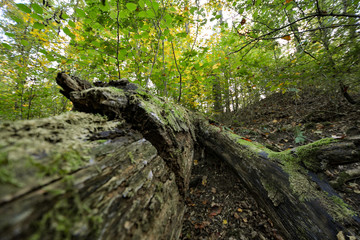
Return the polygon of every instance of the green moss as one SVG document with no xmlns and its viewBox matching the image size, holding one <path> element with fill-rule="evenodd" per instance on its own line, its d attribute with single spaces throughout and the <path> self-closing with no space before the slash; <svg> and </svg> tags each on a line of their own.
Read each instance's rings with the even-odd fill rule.
<svg viewBox="0 0 360 240">
<path fill-rule="evenodd" d="M 355 216 L 356 214 L 357 213 L 352 210 L 351 210 L 349 205 L 345 203 L 342 199 L 336 196 L 330 196 L 332 197 L 327 197 L 332 201 L 331 208 L 330 207 L 329 210 L 334 218 L 336 220 L 341 221 L 347 218 L 349 217 L 347 216 Z"/>
<path fill-rule="evenodd" d="M 300 201 L 307 201 L 316 200 L 320 201 L 321 205 L 324 206 L 334 219 L 341 221 L 352 217 L 355 213 L 339 198 L 333 197 L 329 197 L 327 192 L 319 190 L 318 185 L 307 176 L 308 170 L 301 165 L 302 162 L 309 162 L 313 163 L 316 153 L 321 146 L 327 145 L 335 141 L 334 139 L 325 139 L 297 148 L 296 153 L 292 150 L 288 150 L 281 152 L 275 152 L 262 146 L 258 143 L 246 141 L 242 137 L 232 133 L 226 132 L 229 138 L 241 145 L 246 146 L 249 150 L 247 154 L 264 152 L 268 154 L 269 159 L 273 161 L 279 162 L 281 167 L 289 176 L 290 187 L 293 193 L 298 197 Z M 271 181 L 268 179 L 260 179 L 263 186 L 268 193 L 268 197 L 272 200 L 275 206 L 281 203 L 283 197 L 272 184 L 277 180 Z M 308 168 L 309 164 L 303 164 Z M 313 158 L 309 161 L 307 158 Z"/>
<path fill-rule="evenodd" d="M 338 140 L 330 138 L 325 138 L 310 144 L 302 146 L 297 148 L 296 153 L 298 157 L 308 169 L 313 170 L 311 171 L 317 172 L 321 170 L 321 163 L 316 157 L 316 153 L 318 152 L 319 148 L 323 146 L 327 145 Z"/>
<path fill-rule="evenodd" d="M 97 115 L 74 112 L 68 112 L 68 113 L 45 119 L 41 119 L 11 122 L 13 123 L 5 122 L 0 124 L 0 172 L 0 195 L 13 194 L 17 192 L 19 187 L 23 185 L 30 187 L 34 187 L 45 183 L 53 178 L 65 175 L 76 169 L 89 164 L 90 155 L 90 151 L 100 144 L 96 141 L 86 141 L 90 136 L 100 131 L 108 131 L 116 128 L 119 122 L 115 121 L 108 121 L 105 117 Z"/>
<path fill-rule="evenodd" d="M 91 209 L 88 203 L 80 199 L 79 193 L 75 191 L 70 180 L 66 179 L 68 188 L 65 194 L 61 194 L 65 192 L 56 193 L 60 199 L 50 208 L 52 209 L 43 215 L 41 219 L 33 224 L 34 229 L 37 229 L 30 238 L 32 240 L 39 240 L 49 236 L 55 240 L 68 240 L 76 238 L 86 238 L 90 237 L 93 238 L 98 235 L 101 227 L 101 224 L 103 220 L 96 209 Z"/>
<path fill-rule="evenodd" d="M 173 102 L 163 100 L 155 96 L 153 96 L 142 90 L 137 90 L 138 95 L 132 95 L 132 100 L 130 101 L 134 104 L 138 104 L 151 116 L 162 124 L 169 125 L 176 131 L 188 130 L 190 123 L 186 109 L 176 104 L 171 103 Z"/>
<path fill-rule="evenodd" d="M 85 151 L 72 149 L 71 148 L 67 151 L 61 152 L 52 152 L 45 162 L 43 158 L 40 162 L 31 158 L 30 161 L 30 165 L 35 166 L 38 170 L 38 174 L 46 176 L 64 176 L 72 171 L 77 169 L 89 162 L 90 157 Z"/>
</svg>

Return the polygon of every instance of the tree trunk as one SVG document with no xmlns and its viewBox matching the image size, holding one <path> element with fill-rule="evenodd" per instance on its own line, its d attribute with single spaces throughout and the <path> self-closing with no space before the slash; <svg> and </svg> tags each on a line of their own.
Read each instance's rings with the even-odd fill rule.
<svg viewBox="0 0 360 240">
<path fill-rule="evenodd" d="M 164 239 L 177 239 L 181 232 L 182 217 L 185 209 L 184 198 L 189 181 L 194 152 L 194 132 L 186 110 L 178 106 L 173 106 L 151 96 L 126 81 L 110 82 L 115 87 L 89 88 L 88 84 L 79 79 L 72 78 L 63 73 L 58 75 L 57 81 L 63 88 L 63 94 L 73 101 L 74 109 L 94 114 L 78 113 L 72 112 L 52 118 L 1 124 L 0 141 L 1 150 L 0 197 L 0 239 Z M 155 105 L 155 99 L 161 107 Z"/>
<path fill-rule="evenodd" d="M 346 142 L 339 142 L 332 139 L 326 139 L 289 151 L 278 153 L 265 148 L 260 144 L 249 142 L 247 139 L 226 131 L 219 127 L 200 121 L 197 128 L 197 139 L 207 150 L 211 151 L 232 166 L 247 187 L 257 198 L 261 206 L 265 208 L 271 217 L 282 230 L 287 239 L 337 239 L 337 234 L 341 231 L 347 232 L 351 236 L 358 234 L 360 225 L 359 214 L 351 210 L 348 206 L 327 182 L 319 178 L 314 172 L 307 169 L 303 165 L 317 172 L 328 169 L 324 165 L 335 164 L 340 155 L 348 162 L 360 162 L 359 139 L 355 138 Z M 357 177 L 358 171 L 351 172 Z"/>
<path fill-rule="evenodd" d="M 249 142 L 237 135 L 233 134 L 211 124 L 200 115 L 192 113 L 181 107 L 150 95 L 144 90 L 125 80 L 104 83 L 98 82 L 94 88 L 81 80 L 59 73 L 56 81 L 63 87 L 62 93 L 73 102 L 74 109 L 85 113 L 72 112 L 51 118 L 0 124 L 0 141 L 0 239 L 177 239 L 180 234 L 191 170 L 196 145 L 230 163 L 244 183 L 253 193 L 287 239 L 337 239 L 338 233 L 342 231 L 348 235 L 359 234 L 350 227 L 360 227 L 355 217 L 358 213 L 353 212 L 327 182 L 318 178 L 315 172 L 320 172 L 337 163 L 339 154 L 351 162 L 359 159 L 359 141 L 356 137 L 346 142 L 342 141 L 324 140 L 304 147 L 281 153 L 273 152 L 256 143 Z M 347 171 L 347 178 L 334 182 L 338 184 L 359 175 L 359 170 Z"/>
</svg>

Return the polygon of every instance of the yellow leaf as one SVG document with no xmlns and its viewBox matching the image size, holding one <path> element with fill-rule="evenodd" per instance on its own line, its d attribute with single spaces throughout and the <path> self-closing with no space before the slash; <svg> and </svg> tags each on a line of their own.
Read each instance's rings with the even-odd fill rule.
<svg viewBox="0 0 360 240">
<path fill-rule="evenodd" d="M 223 220 L 223 224 L 225 225 L 228 224 L 227 220 Z"/>
<path fill-rule="evenodd" d="M 295 59 L 291 61 L 291 63 L 295 63 L 296 61 L 296 59 Z"/>
</svg>

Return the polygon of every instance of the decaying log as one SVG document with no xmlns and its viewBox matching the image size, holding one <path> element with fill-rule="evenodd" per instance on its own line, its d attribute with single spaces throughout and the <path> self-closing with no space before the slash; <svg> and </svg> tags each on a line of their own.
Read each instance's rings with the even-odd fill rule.
<svg viewBox="0 0 360 240">
<path fill-rule="evenodd" d="M 340 142 L 330 139 L 325 139 L 295 150 L 278 153 L 270 150 L 257 143 L 250 142 L 246 139 L 217 127 L 210 125 L 206 122 L 200 121 L 197 127 L 197 140 L 207 148 L 234 167 L 239 176 L 246 185 L 257 197 L 261 206 L 267 209 L 272 218 L 283 231 L 287 239 L 337 239 L 338 232 L 345 232 L 352 237 L 359 234 L 360 221 L 358 212 L 353 212 L 327 182 L 318 178 L 316 174 L 304 167 L 303 163 L 308 163 L 309 166 L 319 166 L 315 161 L 324 161 L 326 153 L 320 151 L 327 149 L 330 156 L 334 156 L 335 152 L 339 153 Z M 353 151 L 347 155 L 349 161 L 359 161 L 356 144 L 348 142 L 344 151 L 347 152 L 351 147 Z"/>
<path fill-rule="evenodd" d="M 336 239 L 339 233 L 355 236 L 359 232 L 347 226 L 359 226 L 356 215 L 326 181 L 319 178 L 315 173 L 338 161 L 336 155 L 345 153 L 334 149 L 341 148 L 342 141 L 325 140 L 297 149 L 280 153 L 273 152 L 258 144 L 246 141 L 239 136 L 212 125 L 200 115 L 192 113 L 180 106 L 153 96 L 126 80 L 98 83 L 94 86 L 60 72 L 57 77 L 57 83 L 63 88 L 62 93 L 73 102 L 74 110 L 85 113 L 70 113 L 52 118 L 0 124 L 0 141 L 0 239 L 177 239 L 180 233 L 189 181 L 196 145 L 228 162 L 271 217 L 286 239 Z M 357 141 L 345 143 L 348 158 L 358 156 Z M 358 173 L 348 172 L 353 175 Z"/>
<path fill-rule="evenodd" d="M 118 84 L 114 87 L 89 88 L 87 84 L 79 84 L 79 79 L 72 78 L 61 72 L 56 79 L 63 88 L 63 94 L 72 100 L 75 110 L 81 110 L 88 113 L 70 113 L 52 118 L 1 124 L 0 139 L 2 171 L 0 175 L 0 239 L 177 239 L 181 231 L 182 217 L 185 209 L 184 198 L 189 181 L 194 152 L 194 131 L 186 110 L 178 106 L 170 106 L 158 98 L 156 104 L 151 96 L 140 89 L 136 91 L 132 83 Z"/>
</svg>

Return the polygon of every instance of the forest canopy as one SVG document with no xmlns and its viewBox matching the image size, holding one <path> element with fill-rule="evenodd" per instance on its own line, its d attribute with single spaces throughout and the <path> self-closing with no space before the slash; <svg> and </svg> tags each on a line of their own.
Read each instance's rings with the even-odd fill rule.
<svg viewBox="0 0 360 240">
<path fill-rule="evenodd" d="M 287 0 L 262 1 L 258 0 L 186 0 L 182 1 L 160 0 L 1 0 L 0 5 L 0 55 L 0 120 L 30 119 L 55 115 L 71 109 L 71 102 L 59 94 L 55 81 L 56 74 L 61 71 L 89 81 L 110 81 L 125 78 L 170 101 L 176 101 L 189 108 L 211 114 L 236 111 L 273 93 L 291 91 L 296 93 L 314 88 L 324 91 L 344 94 L 350 103 L 355 103 L 350 94 L 360 91 L 360 40 L 360 0 L 317 0 L 313 1 Z"/>
</svg>

